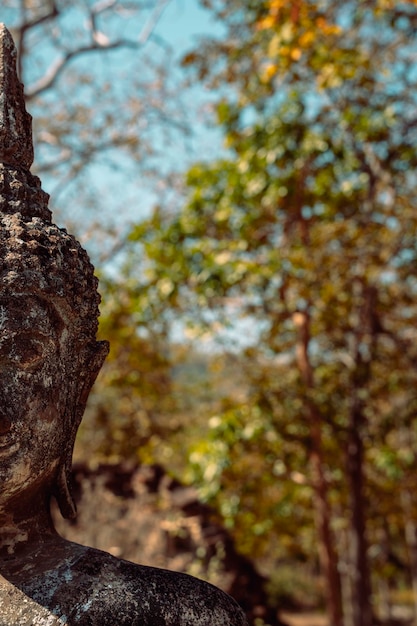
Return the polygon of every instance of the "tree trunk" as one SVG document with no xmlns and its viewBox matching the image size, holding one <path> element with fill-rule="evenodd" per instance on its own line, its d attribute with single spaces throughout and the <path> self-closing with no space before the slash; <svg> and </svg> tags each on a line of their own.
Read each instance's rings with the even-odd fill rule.
<svg viewBox="0 0 417 626">
<path fill-rule="evenodd" d="M 347 478 L 349 493 L 351 519 L 350 538 L 350 547 L 352 570 L 352 604 L 353 626 L 372 626 L 371 587 L 368 560 L 368 545 L 366 535 L 366 523 L 364 489 L 364 457 L 363 436 L 366 426 L 366 420 L 363 397 L 368 388 L 371 377 L 371 366 L 375 353 L 379 322 L 376 312 L 377 293 L 375 288 L 362 279 L 358 279 L 354 289 L 358 298 L 358 322 L 353 337 L 353 358 L 355 364 L 351 381 L 351 401 L 348 422 L 347 449 Z"/>
<path fill-rule="evenodd" d="M 371 592 L 367 552 L 366 525 L 365 520 L 363 482 L 363 467 L 364 453 L 361 433 L 363 420 L 362 408 L 360 402 L 354 401 L 351 409 L 347 450 L 347 471 L 349 490 L 351 518 L 350 541 L 350 547 L 352 570 L 352 604 L 353 626 L 372 626 Z"/>
<path fill-rule="evenodd" d="M 316 528 L 319 540 L 319 557 L 321 569 L 326 581 L 327 599 L 327 610 L 331 626 L 343 626 L 343 618 L 341 584 L 337 555 L 334 545 L 334 539 L 331 527 L 331 511 L 328 501 L 328 486 L 324 471 L 324 465 L 322 439 L 322 416 L 307 392 L 306 410 L 310 425 L 311 441 L 310 461 L 315 495 L 314 499 Z M 293 320 L 298 330 L 298 339 L 296 349 L 298 366 L 307 391 L 310 392 L 314 387 L 313 373 L 308 354 L 308 349 L 310 338 L 309 328 L 310 324 L 308 313 L 304 312 L 298 312 L 293 315 Z"/>
<path fill-rule="evenodd" d="M 350 536 L 348 528 L 343 528 L 339 533 L 338 537 L 339 553 L 339 568 L 341 579 L 342 602 L 343 610 L 344 626 L 353 626 L 352 605 L 352 582 L 350 556 L 349 548 L 350 544 Z M 338 517 L 342 517 L 341 511 L 338 512 Z"/>
<path fill-rule="evenodd" d="M 334 548 L 334 540 L 331 528 L 331 512 L 328 502 L 327 491 L 328 493 L 327 482 L 323 473 L 323 461 L 321 451 L 321 446 L 317 448 L 318 440 L 313 445 L 313 450 L 310 456 L 313 476 L 313 482 L 315 493 L 315 511 L 316 523 L 319 539 L 319 555 L 321 567 L 326 580 L 327 594 L 327 609 L 331 625 L 337 626 L 343 626 L 342 600 L 340 575 L 338 569 L 338 561 L 336 552 Z"/>
<path fill-rule="evenodd" d="M 405 536 L 409 560 L 413 594 L 414 604 L 414 625 L 417 626 L 417 525 L 413 519 L 412 506 L 413 498 L 409 491 L 407 490 L 402 492 L 401 497 L 405 520 Z"/>
</svg>

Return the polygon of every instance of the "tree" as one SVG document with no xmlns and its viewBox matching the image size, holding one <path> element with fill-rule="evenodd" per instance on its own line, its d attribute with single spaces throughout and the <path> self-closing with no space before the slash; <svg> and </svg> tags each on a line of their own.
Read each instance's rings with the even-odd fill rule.
<svg viewBox="0 0 417 626">
<path fill-rule="evenodd" d="M 172 52 L 168 44 L 157 36 L 156 29 L 159 19 L 170 0 L 159 0 L 153 3 L 142 1 L 88 0 L 39 2 L 31 0 L 6 0 L 2 5 L 2 18 L 12 33 L 19 51 L 18 63 L 25 90 L 28 108 L 34 118 L 35 170 L 51 195 L 51 203 L 55 218 L 84 239 L 93 238 L 90 251 L 95 258 L 108 259 L 122 246 L 128 220 L 139 219 L 143 207 L 134 196 L 158 195 L 157 188 L 162 192 L 161 179 L 165 169 L 157 158 L 175 135 L 177 142 L 187 129 L 179 94 L 174 95 L 175 71 Z"/>
<path fill-rule="evenodd" d="M 417 228 L 415 190 L 416 90 L 413 60 L 416 49 L 417 8 L 413 2 L 299 2 L 235 0 L 230 2 L 208 0 L 203 3 L 217 14 L 227 31 L 223 39 L 208 41 L 183 61 L 196 70 L 200 79 L 222 89 L 223 98 L 217 105 L 218 122 L 225 131 L 227 155 L 213 163 L 198 163 L 188 172 L 188 199 L 178 215 L 166 215 L 159 207 L 150 221 L 138 226 L 131 237 L 144 245 L 148 273 L 144 280 L 149 299 L 162 298 L 167 311 L 178 310 L 187 319 L 213 327 L 225 320 L 235 331 L 255 326 L 254 333 L 242 339 L 241 367 L 246 369 L 250 387 L 244 401 L 248 426 L 257 410 L 264 420 L 257 445 L 265 445 L 266 422 L 288 445 L 296 439 L 310 463 L 306 479 L 313 486 L 322 570 L 326 577 L 331 624 L 343 624 L 341 586 L 335 542 L 335 500 L 342 525 L 348 523 L 352 597 L 344 600 L 351 606 L 353 626 L 371 625 L 371 582 L 368 546 L 372 539 L 369 521 L 371 500 L 375 516 L 387 476 L 372 481 L 376 462 L 390 432 L 415 433 L 416 370 L 415 325 L 416 256 L 415 243 Z M 230 495 L 227 484 L 228 463 L 223 461 L 218 490 Z M 222 426 L 240 409 L 236 403 L 221 415 Z M 243 454 L 249 444 L 239 441 Z M 295 469 L 287 465 L 284 474 Z M 391 508 L 401 507 L 397 499 Z"/>
<path fill-rule="evenodd" d="M 163 437 L 173 437 L 180 425 L 173 381 L 171 373 L 172 364 L 171 347 L 163 324 L 147 324 L 145 333 L 133 305 L 140 295 L 134 283 L 126 281 L 122 284 L 103 278 L 100 286 L 106 295 L 101 310 L 100 335 L 110 341 L 110 353 L 103 366 L 98 383 L 92 393 L 81 427 L 77 444 L 76 455 L 79 459 L 97 462 L 147 461 L 153 463 L 163 463 Z"/>
</svg>

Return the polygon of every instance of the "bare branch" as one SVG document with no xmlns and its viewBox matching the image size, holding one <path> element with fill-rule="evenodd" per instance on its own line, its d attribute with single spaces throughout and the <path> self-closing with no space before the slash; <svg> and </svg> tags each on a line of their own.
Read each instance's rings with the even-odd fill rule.
<svg viewBox="0 0 417 626">
<path fill-rule="evenodd" d="M 154 30 L 163 12 L 166 8 L 170 1 L 171 0 L 160 0 L 154 10 L 152 14 L 139 36 L 138 40 L 140 45 L 142 45 L 146 43 Z"/>
<path fill-rule="evenodd" d="M 122 39 L 111 43 L 105 34 L 100 32 L 97 28 L 96 18 L 98 14 L 110 8 L 116 4 L 116 0 L 104 0 L 97 3 L 90 12 L 91 38 L 91 44 L 68 51 L 51 65 L 45 73 L 34 85 L 30 86 L 26 89 L 26 96 L 27 102 L 53 86 L 62 72 L 73 59 L 87 53 L 103 50 L 108 50 L 124 48 L 137 48 L 146 44 L 155 28 L 163 12 L 171 0 L 160 0 L 155 8 L 136 41 Z M 20 28 L 22 52 L 24 49 L 23 35 L 28 29 L 58 15 L 58 11 L 54 1 L 52 11 L 32 22 L 28 22 Z"/>
<path fill-rule="evenodd" d="M 137 48 L 138 44 L 132 41 L 126 40 L 119 40 L 105 45 L 94 42 L 90 45 L 81 47 L 75 50 L 69 51 L 62 57 L 56 60 L 45 73 L 43 77 L 30 87 L 26 88 L 26 100 L 31 100 L 36 96 L 50 88 L 57 80 L 59 76 L 71 60 L 84 54 L 104 50 L 119 49 L 123 47 L 129 48 Z"/>
<path fill-rule="evenodd" d="M 96 14 L 102 13 L 103 12 L 109 9 L 114 7 L 118 2 L 118 0 L 100 0 L 92 7 L 92 11 Z"/>
<path fill-rule="evenodd" d="M 109 9 L 114 7 L 117 3 L 117 0 L 106 0 L 96 3 L 89 11 L 89 16 L 91 28 L 92 41 L 100 45 L 107 45 L 109 41 L 108 37 L 103 33 L 98 30 L 97 25 L 97 16 Z"/>
<path fill-rule="evenodd" d="M 19 76 L 22 77 L 22 65 L 24 56 L 26 51 L 25 40 L 26 33 L 31 29 L 45 22 L 55 18 L 59 15 L 59 11 L 54 0 L 49 11 L 33 20 L 23 22 L 17 30 L 17 42 L 18 56 L 17 67 Z"/>
</svg>

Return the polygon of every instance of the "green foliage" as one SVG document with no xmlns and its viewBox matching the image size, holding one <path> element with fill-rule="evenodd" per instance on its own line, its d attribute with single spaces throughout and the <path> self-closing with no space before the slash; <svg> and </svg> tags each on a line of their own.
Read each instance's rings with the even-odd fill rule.
<svg viewBox="0 0 417 626">
<path fill-rule="evenodd" d="M 78 443 L 77 455 L 96 463 L 105 459 L 118 462 L 128 459 L 140 459 L 155 462 L 154 451 L 160 443 L 162 435 L 175 432 L 178 427 L 175 417 L 169 418 L 174 411 L 175 401 L 172 396 L 170 365 L 166 350 L 161 348 L 161 338 L 156 341 L 140 335 L 131 311 L 124 309 L 121 301 L 116 297 L 111 301 L 109 292 L 101 331 L 111 343 L 111 350 L 90 400 L 80 431 Z M 122 299 L 127 294 L 119 294 Z"/>
<path fill-rule="evenodd" d="M 195 163 L 186 174 L 187 196 L 183 208 L 173 215 L 158 207 L 150 218 L 131 229 L 127 262 L 118 280 L 105 286 L 102 333 L 113 342 L 112 354 L 92 399 L 83 439 L 95 455 L 123 458 L 139 455 L 143 460 L 165 462 L 182 479 L 197 485 L 202 498 L 218 509 L 242 552 L 252 555 L 269 572 L 279 561 L 316 566 L 323 540 L 317 518 L 326 506 L 330 516 L 330 535 L 335 536 L 340 569 L 349 569 L 349 533 L 358 531 L 351 519 L 351 507 L 366 517 L 370 564 L 375 585 L 382 578 L 407 583 L 408 554 L 404 527 L 417 518 L 417 507 L 409 496 L 416 490 L 417 324 L 417 214 L 415 182 L 417 130 L 415 69 L 417 7 L 411 2 L 346 3 L 220 0 L 206 3 L 221 17 L 226 31 L 223 40 L 210 41 L 184 59 L 184 65 L 211 85 L 222 87 L 216 109 L 217 121 L 225 135 L 226 153 L 215 161 Z M 354 477 L 365 477 L 363 490 L 355 494 Z M 281 592 L 294 597 L 292 588 Z M 195 342 L 191 348 L 184 335 Z"/>
<path fill-rule="evenodd" d="M 316 608 L 323 604 L 323 592 L 316 577 L 299 566 L 295 566 L 294 563 L 287 564 L 283 563 L 271 576 L 268 582 L 267 588 L 271 603 L 282 610 L 283 608 L 300 610 L 300 608 Z"/>
<path fill-rule="evenodd" d="M 335 531 L 348 525 L 346 508 L 351 497 L 371 521 L 387 515 L 387 531 L 401 549 L 402 504 L 398 481 L 411 485 L 416 431 L 416 370 L 417 210 L 415 194 L 416 136 L 415 98 L 417 77 L 413 67 L 417 13 L 415 3 L 344 3 L 220 1 L 207 3 L 221 17 L 227 33 L 221 41 L 210 41 L 183 61 L 211 86 L 224 86 L 216 117 L 225 134 L 226 156 L 212 163 L 196 163 L 187 173 L 188 198 L 177 215 L 167 215 L 160 209 L 131 233 L 132 245 L 140 240 L 146 259 L 145 300 L 163 302 L 165 319 L 174 314 L 215 338 L 225 325 L 241 347 L 237 361 L 244 383 L 244 392 L 231 394 L 210 418 L 203 436 L 191 446 L 189 475 L 200 483 L 202 495 L 216 505 L 244 551 L 265 555 L 278 535 L 282 544 L 274 555 L 297 554 L 298 558 L 311 558 L 311 495 L 317 480 L 312 459 L 319 458 Z M 366 476 L 365 492 L 352 496 L 352 478 L 347 467 L 356 437 L 364 447 L 364 456 L 355 459 Z M 417 515 L 414 506 L 406 515 Z M 376 530 L 369 521 L 370 536 Z"/>
</svg>

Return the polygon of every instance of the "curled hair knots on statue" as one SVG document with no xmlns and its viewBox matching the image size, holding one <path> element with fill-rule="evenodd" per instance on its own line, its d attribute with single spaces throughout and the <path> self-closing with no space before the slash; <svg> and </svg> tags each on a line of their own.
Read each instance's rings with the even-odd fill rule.
<svg viewBox="0 0 417 626">
<path fill-rule="evenodd" d="M 94 339 L 97 331 L 100 297 L 97 291 L 97 280 L 87 254 L 76 240 L 64 230 L 51 223 L 46 223 L 39 218 L 23 219 L 20 214 L 6 215 L 0 213 L 0 291 L 4 294 L 32 294 L 51 301 L 65 319 L 63 320 L 73 327 L 79 340 Z"/>
<path fill-rule="evenodd" d="M 16 51 L 12 37 L 4 24 L 0 24 L 0 290 L 2 294 L 32 294 L 50 300 L 63 315 L 64 322 L 74 328 L 77 339 L 94 340 L 97 328 L 99 296 L 97 292 L 97 281 L 87 254 L 75 238 L 51 223 L 51 212 L 48 208 L 49 195 L 42 190 L 40 180 L 29 172 L 33 160 L 32 119 L 25 106 L 23 87 L 17 75 L 16 66 Z"/>
<path fill-rule="evenodd" d="M 39 178 L 33 175 L 27 170 L 2 163 L 0 163 L 0 213 L 7 214 L 11 214 L 20 213 L 24 219 L 26 217 L 30 218 L 37 216 L 48 222 L 51 222 L 51 212 L 48 208 L 49 195 L 42 190 Z"/>
</svg>

